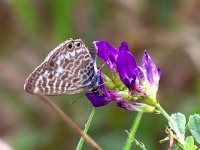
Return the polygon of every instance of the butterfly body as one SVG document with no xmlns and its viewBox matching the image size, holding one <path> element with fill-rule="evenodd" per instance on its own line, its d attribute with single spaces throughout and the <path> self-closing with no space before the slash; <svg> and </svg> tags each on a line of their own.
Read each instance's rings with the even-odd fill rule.
<svg viewBox="0 0 200 150">
<path fill-rule="evenodd" d="M 83 91 L 87 91 L 97 87 L 98 85 L 98 73 L 96 65 L 96 51 L 90 50 L 86 47 L 82 40 L 78 39 L 75 40 L 71 39 L 64 42 L 50 52 L 43 62 L 29 75 L 25 82 L 24 89 L 28 92 L 34 94 L 39 93 L 43 95 L 54 95 L 69 94 L 73 94 L 78 93 Z"/>
</svg>

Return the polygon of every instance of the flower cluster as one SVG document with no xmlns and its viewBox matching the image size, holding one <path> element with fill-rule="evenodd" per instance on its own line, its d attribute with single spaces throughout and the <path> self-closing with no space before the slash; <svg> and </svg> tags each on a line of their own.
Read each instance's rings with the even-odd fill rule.
<svg viewBox="0 0 200 150">
<path fill-rule="evenodd" d="M 97 56 L 105 62 L 112 73 L 112 78 L 108 77 L 99 70 L 99 88 L 98 92 L 90 92 L 86 93 L 87 97 L 95 107 L 103 106 L 111 102 L 115 102 L 117 106 L 127 110 L 131 110 L 149 112 L 155 112 L 156 94 L 158 89 L 160 76 L 160 69 L 156 67 L 155 63 L 153 61 L 145 49 L 142 59 L 141 64 L 142 65 L 138 65 L 135 58 L 131 53 L 126 42 L 122 42 L 118 50 L 105 41 L 96 41 L 92 44 L 94 44 L 97 51 Z"/>
</svg>

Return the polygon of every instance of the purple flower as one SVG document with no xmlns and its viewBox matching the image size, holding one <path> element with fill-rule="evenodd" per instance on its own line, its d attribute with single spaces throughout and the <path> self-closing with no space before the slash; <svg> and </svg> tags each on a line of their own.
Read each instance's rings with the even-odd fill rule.
<svg viewBox="0 0 200 150">
<path fill-rule="evenodd" d="M 121 100 L 123 101 L 119 101 L 117 104 L 117 106 L 122 108 L 126 110 L 137 110 L 139 106 L 140 108 L 141 104 L 134 102 L 133 102 L 126 100 Z"/>
<path fill-rule="evenodd" d="M 137 65 L 135 57 L 131 53 L 126 42 L 122 42 L 119 48 L 119 51 L 108 43 L 104 41 L 96 41 L 94 43 L 96 50 L 97 48 L 97 53 L 98 57 L 104 61 L 113 73 L 113 78 L 111 79 L 109 78 L 100 71 L 99 72 L 99 87 L 98 92 L 90 92 L 86 93 L 87 98 L 90 100 L 93 106 L 97 107 L 106 105 L 111 102 L 115 102 L 117 106 L 126 110 L 131 110 L 149 112 L 153 112 L 156 101 L 156 96 L 159 84 L 160 76 L 160 68 L 159 70 L 145 49 L 142 59 L 141 65 Z M 147 104 L 135 102 L 138 99 L 143 99 Z"/>
<path fill-rule="evenodd" d="M 117 71 L 119 74 L 121 81 L 130 89 L 134 89 L 137 75 L 137 66 L 136 61 L 133 55 L 131 54 L 127 44 L 128 43 L 122 42 L 118 52 L 116 48 L 115 48 L 106 42 L 104 41 L 97 41 L 93 43 L 98 51 L 97 52 L 98 57 L 104 61 L 111 70 L 112 71 L 118 70 Z"/>
<path fill-rule="evenodd" d="M 95 107 L 103 106 L 106 105 L 111 102 L 111 98 L 110 100 L 109 97 L 106 97 L 108 96 L 104 94 L 100 95 L 99 95 L 95 93 L 88 93 L 90 92 L 86 93 L 86 96 L 90 101 L 93 105 Z"/>
<path fill-rule="evenodd" d="M 97 41 L 93 42 L 93 43 L 95 47 L 98 51 L 97 52 L 98 57 L 103 60 L 112 71 L 114 71 L 116 68 L 116 58 L 119 52 L 112 46 L 106 42 L 104 41 Z"/>
<path fill-rule="evenodd" d="M 151 106 L 145 105 L 147 104 L 138 103 L 127 100 L 124 99 L 120 94 L 120 92 L 115 91 L 107 89 L 104 84 L 103 79 L 104 75 L 99 72 L 100 74 L 99 73 L 100 83 L 99 90 L 97 93 L 96 91 L 94 92 L 91 91 L 91 92 L 86 93 L 86 96 L 90 101 L 93 105 L 94 107 L 98 107 L 106 105 L 112 102 L 116 103 L 116 107 L 117 106 L 123 109 L 128 110 L 138 111 L 149 112 L 154 112 L 155 110 L 155 108 Z"/>
<path fill-rule="evenodd" d="M 145 49 L 142 59 L 142 61 L 141 65 L 144 70 L 144 74 L 145 74 L 150 85 L 150 86 L 154 86 L 158 87 L 159 86 L 160 74 L 160 69 L 156 67 L 155 63 L 153 61 L 150 56 Z"/>
<path fill-rule="evenodd" d="M 140 82 L 139 86 L 141 90 L 142 88 L 143 90 L 144 95 L 147 95 L 147 98 L 154 103 L 156 102 L 156 96 L 159 84 L 160 76 L 161 72 L 159 68 L 157 68 L 155 64 L 146 50 L 145 50 L 143 54 L 142 60 L 141 62 L 141 66 L 138 66 L 138 72 L 139 74 L 138 78 Z"/>
<path fill-rule="evenodd" d="M 119 49 L 119 53 L 117 59 L 117 70 L 119 74 L 121 80 L 127 87 L 128 88 L 133 90 L 135 87 L 136 82 L 138 74 L 137 71 L 137 66 L 136 61 L 133 55 L 131 54 L 127 44 L 128 43 L 122 42 L 120 47 Z"/>
</svg>

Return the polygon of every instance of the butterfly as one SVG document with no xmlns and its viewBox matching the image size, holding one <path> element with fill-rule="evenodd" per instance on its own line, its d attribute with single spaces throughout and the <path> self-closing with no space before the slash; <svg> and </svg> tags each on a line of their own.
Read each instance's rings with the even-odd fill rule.
<svg viewBox="0 0 200 150">
<path fill-rule="evenodd" d="M 50 52 L 43 62 L 29 75 L 25 82 L 24 89 L 28 92 L 32 94 L 52 95 L 71 94 L 79 93 L 83 91 L 89 91 L 94 89 L 98 87 L 98 82 L 99 78 L 98 71 L 96 64 L 96 49 L 89 49 L 85 46 L 84 42 L 80 39 L 75 40 L 71 39 L 62 43 Z"/>
</svg>

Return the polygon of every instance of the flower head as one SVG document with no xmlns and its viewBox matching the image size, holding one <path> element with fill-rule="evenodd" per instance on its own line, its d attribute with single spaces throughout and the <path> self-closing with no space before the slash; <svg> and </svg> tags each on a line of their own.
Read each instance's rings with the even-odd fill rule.
<svg viewBox="0 0 200 150">
<path fill-rule="evenodd" d="M 97 41 L 93 43 L 98 52 L 97 54 L 99 58 L 103 60 L 107 65 L 113 74 L 113 78 L 111 79 L 104 74 L 99 70 L 99 88 L 98 92 L 88 92 L 86 95 L 87 97 L 95 107 L 104 106 L 111 102 L 115 102 L 117 106 L 127 110 L 132 110 L 148 112 L 152 112 L 156 109 L 154 108 L 156 101 L 156 96 L 159 84 L 160 74 L 160 68 L 159 70 L 145 49 L 142 59 L 141 65 L 138 65 L 135 58 L 131 53 L 126 42 L 122 42 L 119 48 L 119 51 L 108 43 L 104 41 Z M 146 103 L 139 103 L 135 101 L 139 99 L 143 99 Z"/>
<path fill-rule="evenodd" d="M 154 99 L 156 99 L 156 94 L 158 89 L 160 77 L 160 72 L 161 74 L 159 67 L 158 69 L 148 53 L 147 53 L 146 49 L 143 54 L 141 65 L 141 66 L 138 67 L 138 69 L 140 73 L 140 81 L 142 85 L 146 88 L 146 92 L 147 92 L 146 94 L 150 97 Z"/>
</svg>

